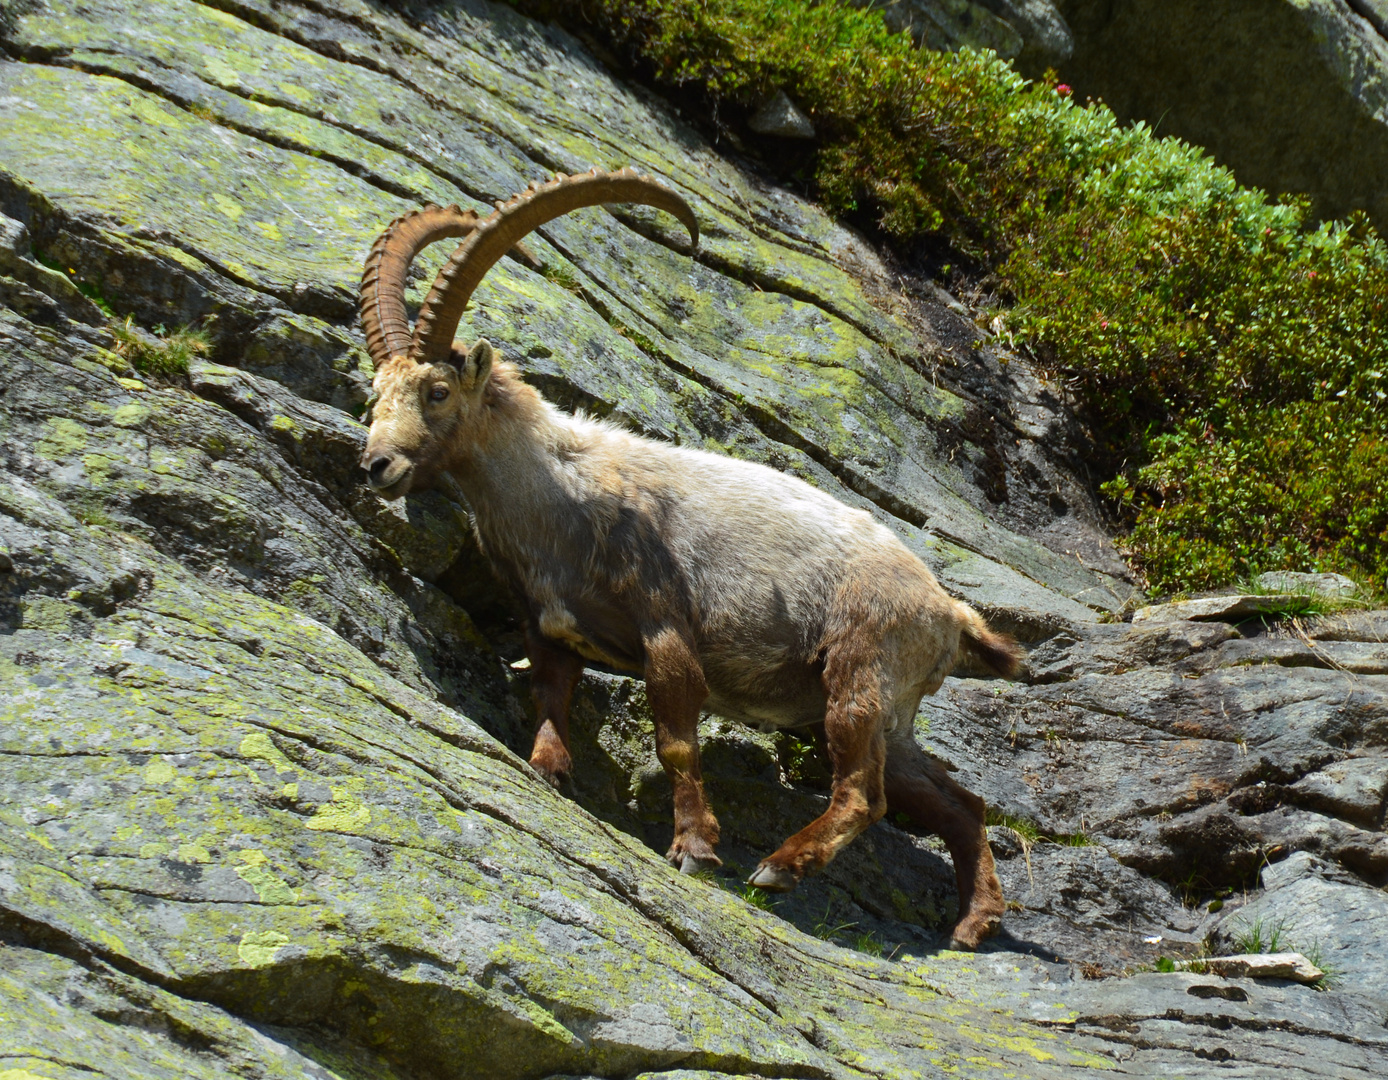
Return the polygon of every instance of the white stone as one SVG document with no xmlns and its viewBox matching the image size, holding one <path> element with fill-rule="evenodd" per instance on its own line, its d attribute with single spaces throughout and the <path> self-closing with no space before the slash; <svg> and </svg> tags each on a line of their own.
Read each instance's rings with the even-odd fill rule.
<svg viewBox="0 0 1388 1080">
<path fill-rule="evenodd" d="M 1324 977 L 1324 973 L 1299 952 L 1263 954 L 1246 954 L 1197 960 L 1179 961 L 1175 965 L 1178 970 L 1188 970 L 1193 967 L 1202 968 L 1206 973 L 1228 978 L 1281 978 L 1303 983 L 1313 983 Z"/>
</svg>

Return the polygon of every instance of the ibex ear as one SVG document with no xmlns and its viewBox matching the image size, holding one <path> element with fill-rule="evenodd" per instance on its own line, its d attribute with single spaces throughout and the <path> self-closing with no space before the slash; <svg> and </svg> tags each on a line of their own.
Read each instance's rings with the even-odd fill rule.
<svg viewBox="0 0 1388 1080">
<path fill-rule="evenodd" d="M 484 385 L 491 371 L 495 355 L 493 348 L 487 339 L 481 337 L 469 351 L 459 370 L 460 381 L 465 389 L 475 389 Z"/>
</svg>

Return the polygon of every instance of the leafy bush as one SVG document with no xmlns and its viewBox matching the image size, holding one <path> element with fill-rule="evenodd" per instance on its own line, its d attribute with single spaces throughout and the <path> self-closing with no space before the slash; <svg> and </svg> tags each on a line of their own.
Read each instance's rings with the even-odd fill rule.
<svg viewBox="0 0 1388 1080">
<path fill-rule="evenodd" d="M 715 115 L 744 115 L 774 90 L 784 89 L 811 115 L 820 137 L 809 169 L 820 200 L 908 251 L 924 240 L 945 244 L 999 281 L 1005 326 L 1075 393 L 1095 432 L 1108 485 L 1130 522 L 1129 551 L 1156 590 L 1203 589 L 1272 569 L 1335 569 L 1380 587 L 1388 583 L 1388 408 L 1388 249 L 1363 217 L 1316 225 L 1304 200 L 1270 201 L 1187 143 L 1154 137 L 1141 123 L 1124 129 L 1102 104 L 1079 105 L 1054 81 L 1027 82 L 990 53 L 920 53 L 906 36 L 889 33 L 878 14 L 823 0 L 515 0 L 523 9 L 560 18 L 598 39 L 660 87 L 701 98 Z"/>
</svg>

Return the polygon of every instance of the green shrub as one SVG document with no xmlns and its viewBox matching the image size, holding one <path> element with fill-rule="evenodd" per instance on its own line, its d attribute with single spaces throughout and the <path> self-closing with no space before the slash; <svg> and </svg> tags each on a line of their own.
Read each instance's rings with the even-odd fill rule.
<svg viewBox="0 0 1388 1080">
<path fill-rule="evenodd" d="M 1270 201 L 1187 143 L 1154 137 L 1143 124 L 1123 128 L 1102 104 L 1080 105 L 1052 81 L 1029 83 L 989 53 L 920 53 L 906 36 L 889 33 L 878 14 L 823 0 L 515 0 L 524 9 L 562 19 L 593 36 L 660 88 L 701 99 L 712 115 L 743 116 L 773 90 L 784 89 L 810 114 L 820 135 L 808 170 L 820 200 L 909 253 L 924 244 L 949 250 L 998 282 L 1005 327 L 1074 393 L 1095 433 L 1108 490 L 1127 516 L 1129 553 L 1157 591 L 1213 587 L 1271 569 L 1336 569 L 1379 587 L 1388 584 L 1387 439 L 1388 249 L 1363 217 L 1317 225 L 1303 200 Z"/>
</svg>

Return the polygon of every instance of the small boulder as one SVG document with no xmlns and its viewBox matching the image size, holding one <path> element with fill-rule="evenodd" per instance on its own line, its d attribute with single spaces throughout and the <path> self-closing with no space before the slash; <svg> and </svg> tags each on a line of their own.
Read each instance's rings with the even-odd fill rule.
<svg viewBox="0 0 1388 1080">
<path fill-rule="evenodd" d="M 1247 954 L 1177 962 L 1175 966 L 1179 970 L 1188 970 L 1194 967 L 1202 968 L 1207 973 L 1227 978 L 1271 978 L 1286 979 L 1307 984 L 1315 983 L 1324 977 L 1325 973 L 1300 953 L 1286 952 L 1263 954 Z"/>
<path fill-rule="evenodd" d="M 850 0 L 853 6 L 881 11 L 884 24 L 893 33 L 909 32 L 918 47 L 931 50 L 951 51 L 966 47 L 978 50 L 990 49 L 1005 59 L 1015 59 L 1023 52 L 1027 33 L 1038 16 L 1045 17 L 1038 9 L 1047 6 L 1045 0 L 979 3 L 968 0 Z M 1030 19 L 1017 20 L 1029 8 Z M 1061 18 L 1057 13 L 1050 23 Z"/>
<path fill-rule="evenodd" d="M 1257 580 L 1258 586 L 1273 592 L 1333 597 L 1347 597 L 1355 595 L 1359 590 L 1358 585 L 1351 579 L 1343 575 L 1334 573 L 1312 573 L 1289 571 L 1272 571 L 1260 575 Z"/>
<path fill-rule="evenodd" d="M 811 121 L 790 98 L 784 91 L 777 91 L 761 107 L 748 123 L 751 130 L 759 134 L 795 139 L 813 139 L 816 132 Z"/>
<path fill-rule="evenodd" d="M 1292 594 L 1259 595 L 1243 594 L 1228 594 L 1153 605 L 1137 610 L 1133 615 L 1132 623 L 1164 623 L 1182 620 L 1238 620 L 1260 614 L 1283 611 L 1297 600 L 1297 596 Z"/>
<path fill-rule="evenodd" d="M 1053 0 L 980 0 L 981 5 L 1015 29 L 1023 38 L 1023 46 L 1016 58 L 1017 67 L 1027 75 L 1038 74 L 1048 67 L 1058 66 L 1070 58 L 1074 50 L 1074 39 L 1070 29 Z M 1387 4 L 1388 0 L 1371 0 Z"/>
</svg>

